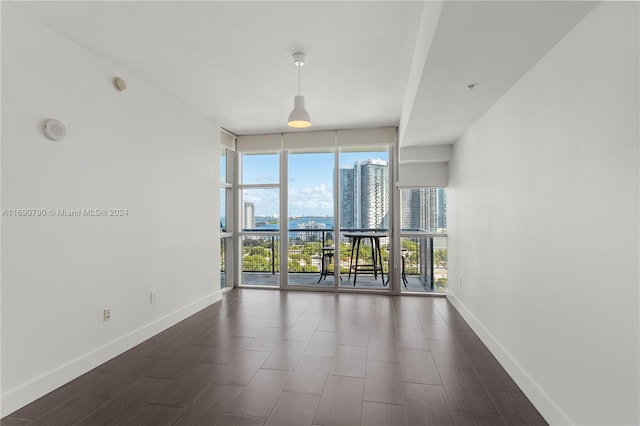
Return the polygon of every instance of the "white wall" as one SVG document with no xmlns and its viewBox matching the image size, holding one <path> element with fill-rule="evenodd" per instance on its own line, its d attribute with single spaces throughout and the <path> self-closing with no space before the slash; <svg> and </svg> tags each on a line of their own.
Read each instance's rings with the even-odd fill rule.
<svg viewBox="0 0 640 426">
<path fill-rule="evenodd" d="M 109 208 L 129 209 L 127 217 L 2 217 L 2 414 L 3 416 L 220 298 L 219 283 L 218 186 L 219 125 L 135 76 L 62 37 L 3 3 L 2 11 L 2 208 L 74 209 Z M 39 128 L 44 118 L 57 118 L 66 124 L 69 134 L 64 142 L 53 142 L 45 138 Z M 130 84 L 126 92 L 116 93 L 110 80 L 117 74 Z M 110 307 L 113 319 L 103 324 L 102 309 Z M 157 290 L 157 303 L 149 304 L 149 291 Z"/>
<path fill-rule="evenodd" d="M 451 299 L 550 423 L 557 424 L 639 424 L 639 218 L 638 3 L 602 3 L 564 38 L 455 144 L 451 167 L 448 216 L 450 255 Z M 457 286 L 459 276 L 463 277 L 463 287 Z"/>
</svg>

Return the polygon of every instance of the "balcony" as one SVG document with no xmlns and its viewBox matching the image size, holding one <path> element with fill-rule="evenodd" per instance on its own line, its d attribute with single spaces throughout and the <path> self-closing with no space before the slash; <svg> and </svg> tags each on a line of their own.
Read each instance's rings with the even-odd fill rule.
<svg viewBox="0 0 640 426">
<path fill-rule="evenodd" d="M 410 236 L 401 236 L 401 245 L 403 268 L 404 272 L 402 281 L 407 285 L 403 290 L 410 291 L 443 293 L 447 291 L 448 280 L 448 254 L 447 239 L 446 235 L 442 235 L 427 233 L 415 233 Z"/>
<path fill-rule="evenodd" d="M 402 290 L 409 292 L 445 292 L 447 285 L 447 237 L 430 234 L 401 238 L 402 256 L 399 261 L 403 264 Z M 329 275 L 320 280 L 323 260 L 323 247 L 334 247 L 335 233 L 333 229 L 308 230 L 288 229 L 288 286 L 321 287 L 332 288 L 334 284 L 333 276 Z M 280 286 L 280 231 L 247 231 L 241 238 L 242 252 L 242 283 L 246 285 L 267 286 Z M 334 250 L 324 250 L 326 267 L 330 273 L 334 271 L 334 263 L 337 259 L 339 263 L 340 279 L 339 286 L 353 288 L 353 274 L 349 280 L 352 251 L 350 238 L 343 237 L 345 233 L 364 230 L 344 229 L 340 231 L 338 256 Z M 359 272 L 356 288 L 386 289 L 381 277 Z M 385 282 L 388 278 L 390 241 L 388 237 L 381 237 L 380 242 L 380 252 Z M 371 246 L 363 244 L 360 251 L 360 261 L 366 261 L 372 257 Z M 380 232 L 387 230 L 376 230 Z"/>
</svg>

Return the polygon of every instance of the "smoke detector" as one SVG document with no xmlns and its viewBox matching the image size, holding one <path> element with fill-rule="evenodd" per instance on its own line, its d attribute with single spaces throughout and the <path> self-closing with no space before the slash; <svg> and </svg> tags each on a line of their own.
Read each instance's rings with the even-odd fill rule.
<svg viewBox="0 0 640 426">
<path fill-rule="evenodd" d="M 55 141 L 59 141 L 63 140 L 66 136 L 67 132 L 66 128 L 63 123 L 55 119 L 46 119 L 42 124 L 42 129 L 45 136 L 51 140 Z"/>
</svg>

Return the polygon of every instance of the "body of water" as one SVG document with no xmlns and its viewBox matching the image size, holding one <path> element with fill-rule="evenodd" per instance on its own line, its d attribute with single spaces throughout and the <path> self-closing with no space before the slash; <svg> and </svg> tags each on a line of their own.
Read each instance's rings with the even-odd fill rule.
<svg viewBox="0 0 640 426">
<path fill-rule="evenodd" d="M 288 221 L 288 229 L 293 230 L 298 229 L 298 225 L 305 223 L 312 222 L 325 224 L 327 229 L 333 229 L 334 225 L 334 219 L 331 217 L 300 217 L 302 218 L 291 219 L 291 217 Z M 256 217 L 256 230 L 274 230 L 279 229 L 279 224 L 264 223 L 264 222 L 276 220 L 269 217 L 268 218 L 262 217 Z"/>
</svg>

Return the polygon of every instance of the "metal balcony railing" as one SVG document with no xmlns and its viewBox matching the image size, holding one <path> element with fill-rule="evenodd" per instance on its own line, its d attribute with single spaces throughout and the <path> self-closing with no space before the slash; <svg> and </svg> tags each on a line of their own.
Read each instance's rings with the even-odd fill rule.
<svg viewBox="0 0 640 426">
<path fill-rule="evenodd" d="M 447 237 L 435 234 L 411 232 L 410 236 L 401 236 L 401 242 L 403 270 L 403 282 L 415 281 L 426 291 L 445 291 L 447 283 Z M 288 229 L 288 255 L 287 264 L 289 273 L 312 274 L 320 274 L 322 266 L 322 247 L 335 247 L 335 229 Z M 280 230 L 244 230 L 242 237 L 242 264 L 244 273 L 266 273 L 273 274 L 280 273 Z M 348 274 L 351 254 L 351 241 L 342 234 L 351 232 L 366 231 L 389 232 L 385 229 L 342 229 L 339 234 L 338 255 L 335 261 L 339 262 L 341 274 Z M 390 242 L 388 236 L 381 239 L 383 270 L 388 274 Z M 364 258 L 370 257 L 370 247 L 363 244 L 360 255 Z"/>
</svg>

